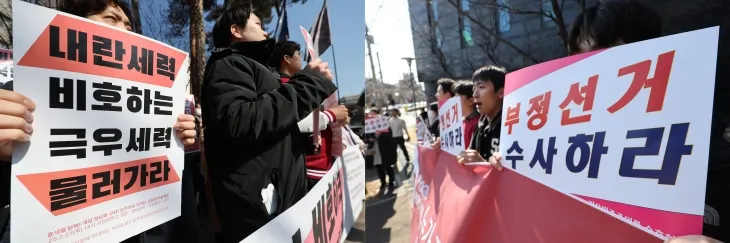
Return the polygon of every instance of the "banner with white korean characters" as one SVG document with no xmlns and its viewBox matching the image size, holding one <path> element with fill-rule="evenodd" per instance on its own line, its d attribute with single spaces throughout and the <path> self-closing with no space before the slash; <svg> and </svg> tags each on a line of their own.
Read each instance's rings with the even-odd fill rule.
<svg viewBox="0 0 730 243">
<path fill-rule="evenodd" d="M 709 144 L 718 44 L 718 26 L 574 56 L 529 67 L 507 75 L 505 90 L 502 136 L 500 147 L 504 165 L 522 175 L 574 198 L 661 239 L 702 232 L 708 161 Z"/>
<path fill-rule="evenodd" d="M 376 133 L 377 131 L 386 132 L 388 131 L 389 127 L 388 121 L 388 117 L 380 116 L 376 116 L 378 117 L 370 117 L 366 118 L 365 123 L 365 133 L 367 134 Z"/>
<path fill-rule="evenodd" d="M 13 51 L 11 50 L 4 49 L 0 48 L 0 84 L 13 80 Z"/>
<path fill-rule="evenodd" d="M 461 104 L 461 99 L 458 97 L 454 97 L 449 99 L 440 106 L 439 107 L 439 118 L 440 124 L 439 124 L 441 143 L 441 150 L 453 155 L 457 155 L 465 150 L 465 139 L 463 135 L 463 122 Z"/>
<path fill-rule="evenodd" d="M 186 53 L 154 40 L 123 30 L 18 0 L 13 0 L 15 81 L 14 90 L 33 100 L 37 106 L 33 114 L 33 131 L 31 142 L 16 144 L 12 159 L 11 200 L 11 242 L 118 242 L 172 219 L 180 215 L 181 176 L 184 163 L 183 147 L 172 127 L 176 122 L 177 116 L 184 113 L 185 87 L 189 79 L 186 73 L 189 63 Z"/>
</svg>

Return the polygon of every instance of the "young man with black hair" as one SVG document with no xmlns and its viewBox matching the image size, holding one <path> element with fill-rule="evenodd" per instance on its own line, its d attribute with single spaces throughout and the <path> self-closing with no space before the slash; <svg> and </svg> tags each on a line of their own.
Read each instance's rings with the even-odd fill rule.
<svg viewBox="0 0 730 243">
<path fill-rule="evenodd" d="M 286 83 L 282 83 L 278 76 L 267 67 L 275 46 L 275 39 L 270 39 L 262 27 L 262 22 L 253 12 L 249 4 L 229 6 L 213 26 L 213 42 L 216 48 L 207 62 L 201 94 L 203 121 L 206 125 L 204 142 L 215 204 L 221 227 L 220 243 L 239 242 L 303 198 L 307 191 L 304 158 L 305 151 L 312 145 L 302 144 L 298 139 L 301 135 L 297 123 L 309 114 L 337 89 L 327 63 L 317 59 L 308 63 L 306 68 L 295 73 Z"/>
<path fill-rule="evenodd" d="M 28 142 L 33 132 L 32 126 L 33 118 L 32 114 L 35 108 L 35 103 L 23 95 L 13 91 L 13 81 L 4 84 L 0 89 L 0 111 L 0 193 L 0 206 L 5 206 L 4 210 L 8 210 L 7 214 L 1 212 L 0 215 L 9 215 L 9 208 L 5 205 L 9 205 L 10 165 L 11 158 L 14 142 Z M 132 15 L 129 7 L 124 1 L 116 0 L 65 0 L 60 2 L 58 9 L 59 11 L 100 22 L 118 29 L 132 31 L 133 29 L 130 19 Z M 177 123 L 173 126 L 179 139 L 186 145 L 194 144 L 196 135 L 194 119 L 192 115 L 180 114 Z M 0 218 L 0 242 L 9 243 L 9 218 Z M 143 236 L 136 236 L 122 242 L 138 242 L 142 241 Z"/>
<path fill-rule="evenodd" d="M 455 96 L 455 95 L 452 88 L 455 82 L 453 79 L 446 78 L 442 78 L 437 81 L 437 89 L 436 94 L 435 94 L 438 101 L 438 102 L 442 102 L 451 98 Z"/>
<path fill-rule="evenodd" d="M 476 108 L 476 104 L 473 96 L 474 90 L 474 86 L 473 82 L 464 80 L 465 81 L 459 81 L 454 84 L 453 89 L 457 97 L 460 97 L 462 109 L 463 132 L 464 140 L 467 146 L 471 143 L 471 139 L 474 132 L 478 126 L 480 115 Z"/>
<path fill-rule="evenodd" d="M 308 189 L 311 190 L 316 184 L 329 170 L 335 162 L 335 158 L 332 154 L 333 138 L 333 131 L 330 125 L 335 122 L 341 122 L 347 118 L 348 112 L 347 108 L 343 105 L 339 105 L 330 109 L 320 112 L 318 125 L 320 133 L 320 148 L 311 148 L 306 151 L 305 161 L 307 166 L 307 175 Z M 276 69 L 280 77 L 281 83 L 287 83 L 293 74 L 302 70 L 301 62 L 300 45 L 292 41 L 285 40 L 277 43 L 274 49 L 269 64 Z M 302 134 L 300 142 L 304 144 L 313 144 L 312 137 L 314 131 L 313 112 L 297 123 Z"/>
</svg>

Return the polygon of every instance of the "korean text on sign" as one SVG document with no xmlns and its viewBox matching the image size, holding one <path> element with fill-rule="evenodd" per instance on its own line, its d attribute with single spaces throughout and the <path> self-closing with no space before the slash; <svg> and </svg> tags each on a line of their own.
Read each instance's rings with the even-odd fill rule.
<svg viewBox="0 0 730 243">
<path fill-rule="evenodd" d="M 718 28 L 709 28 L 568 58 L 527 68 L 508 75 L 505 90 L 503 125 L 501 151 L 505 166 L 557 190 L 591 201 L 603 200 L 638 207 L 642 211 L 629 211 L 604 205 L 619 218 L 660 238 L 681 235 L 701 233 L 705 186 L 706 181 L 718 35 Z M 659 212 L 664 215 L 662 221 L 653 220 Z M 547 74 L 533 80 L 535 72 Z"/>
<path fill-rule="evenodd" d="M 388 117 L 385 117 L 380 116 L 376 117 L 366 118 L 365 123 L 365 133 L 367 134 L 374 133 L 378 131 L 385 132 L 387 132 L 389 128 L 388 119 Z"/>
<path fill-rule="evenodd" d="M 457 155 L 465 150 L 465 139 L 463 133 L 463 121 L 462 116 L 461 101 L 459 97 L 454 97 L 443 103 L 439 108 L 439 124 L 441 143 L 441 150 L 449 153 L 453 155 Z"/>
<path fill-rule="evenodd" d="M 142 36 L 24 2 L 15 0 L 12 6 L 16 28 L 24 30 L 15 33 L 14 60 L 14 90 L 34 100 L 37 106 L 34 112 L 34 132 L 32 142 L 16 146 L 13 153 L 11 214 L 25 216 L 12 218 L 11 241 L 16 242 L 113 242 L 123 240 L 178 216 L 180 211 L 180 174 L 183 170 L 184 156 L 182 145 L 175 137 L 173 127 L 179 114 L 184 114 L 185 85 L 189 82 L 186 72 L 189 61 L 186 53 Z"/>
</svg>

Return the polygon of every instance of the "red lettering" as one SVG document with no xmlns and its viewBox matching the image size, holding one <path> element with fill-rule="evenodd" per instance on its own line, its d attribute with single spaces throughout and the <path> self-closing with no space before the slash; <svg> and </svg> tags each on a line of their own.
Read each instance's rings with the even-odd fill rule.
<svg viewBox="0 0 730 243">
<path fill-rule="evenodd" d="M 574 117 L 570 117 L 570 109 L 566 109 L 571 102 L 576 104 L 582 106 L 582 111 L 585 112 L 591 111 L 593 107 L 597 84 L 598 78 L 598 74 L 589 78 L 588 83 L 584 86 L 581 87 L 578 82 L 571 85 L 568 94 L 559 106 L 562 110 L 561 123 L 562 126 L 579 123 L 589 122 L 591 118 L 591 114 L 580 115 Z"/>
<path fill-rule="evenodd" d="M 515 106 L 511 107 L 508 107 L 507 112 L 507 114 L 505 124 L 508 128 L 508 134 L 511 134 L 512 130 L 512 126 L 518 123 L 519 121 L 519 112 L 521 104 L 521 103 L 518 102 Z"/>
<path fill-rule="evenodd" d="M 654 112 L 662 110 L 669 78 L 671 72 L 675 51 L 669 51 L 658 56 L 655 72 L 653 78 L 648 78 L 652 62 L 651 60 L 646 60 L 620 69 L 618 75 L 619 77 L 633 73 L 633 79 L 628 89 L 618 101 L 607 109 L 610 113 L 614 113 L 622 109 L 636 97 L 643 87 L 645 89 L 650 89 L 649 98 L 647 103 L 646 112 Z"/>
<path fill-rule="evenodd" d="M 530 107 L 527 112 L 528 117 L 529 115 L 527 126 L 530 130 L 538 130 L 544 126 L 547 122 L 551 96 L 551 90 L 545 93 L 529 99 Z M 535 120 L 539 120 L 535 125 Z"/>
</svg>

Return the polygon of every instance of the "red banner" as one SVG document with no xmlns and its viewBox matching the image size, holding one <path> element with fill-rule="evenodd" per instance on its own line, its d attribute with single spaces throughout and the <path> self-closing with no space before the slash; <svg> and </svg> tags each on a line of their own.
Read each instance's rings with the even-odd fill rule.
<svg viewBox="0 0 730 243">
<path fill-rule="evenodd" d="M 415 178 L 414 206 L 412 219 L 411 236 L 412 242 L 512 242 L 517 243 L 532 242 L 551 243 L 574 242 L 663 242 L 659 238 L 603 212 L 597 208 L 589 205 L 510 170 L 497 171 L 487 167 L 466 167 L 458 164 L 454 156 L 447 153 L 438 153 L 429 148 L 418 146 L 419 171 Z"/>
</svg>

